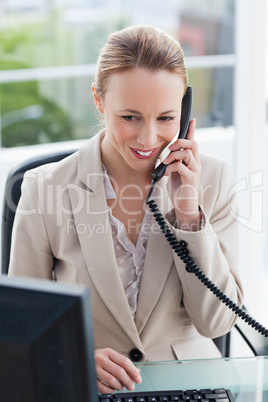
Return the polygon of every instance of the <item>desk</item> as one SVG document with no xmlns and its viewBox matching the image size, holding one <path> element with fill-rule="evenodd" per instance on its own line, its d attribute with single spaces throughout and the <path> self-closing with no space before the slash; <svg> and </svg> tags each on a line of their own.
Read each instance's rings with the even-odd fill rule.
<svg viewBox="0 0 268 402">
<path fill-rule="evenodd" d="M 231 390 L 236 402 L 268 402 L 268 357 L 252 357 L 248 358 L 239 358 L 200 360 L 135 363 L 140 368 L 143 381 L 135 386 L 135 391 L 167 390 L 178 389 L 185 389 L 219 388 L 223 387 Z"/>
</svg>

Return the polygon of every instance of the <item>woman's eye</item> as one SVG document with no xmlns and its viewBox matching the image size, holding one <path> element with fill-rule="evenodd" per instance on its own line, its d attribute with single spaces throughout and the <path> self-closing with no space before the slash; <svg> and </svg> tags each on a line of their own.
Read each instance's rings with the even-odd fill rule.
<svg viewBox="0 0 268 402">
<path fill-rule="evenodd" d="M 122 118 L 126 121 L 130 121 L 128 122 L 133 121 L 134 121 L 138 119 L 136 116 L 130 116 L 132 115 L 128 116 L 122 116 Z"/>
<path fill-rule="evenodd" d="M 165 122 L 166 121 L 173 121 L 174 119 L 174 117 L 172 116 L 163 116 L 158 119 Z"/>
</svg>

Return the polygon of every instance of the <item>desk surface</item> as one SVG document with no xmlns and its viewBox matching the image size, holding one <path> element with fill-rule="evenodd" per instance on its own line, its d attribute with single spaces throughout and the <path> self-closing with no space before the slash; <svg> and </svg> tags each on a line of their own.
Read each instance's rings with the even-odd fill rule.
<svg viewBox="0 0 268 402">
<path fill-rule="evenodd" d="M 219 388 L 223 387 L 231 390 L 236 401 L 251 402 L 268 402 L 268 357 L 253 357 L 248 358 L 213 359 L 207 360 L 178 361 L 139 363 L 135 365 L 141 369 L 142 383 L 135 386 L 135 391 L 165 390 L 180 389 L 187 390 L 185 389 Z"/>
</svg>

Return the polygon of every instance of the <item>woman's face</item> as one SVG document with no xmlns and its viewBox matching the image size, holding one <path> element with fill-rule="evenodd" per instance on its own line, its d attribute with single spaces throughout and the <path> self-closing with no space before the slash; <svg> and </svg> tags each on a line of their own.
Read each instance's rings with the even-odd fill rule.
<svg viewBox="0 0 268 402">
<path fill-rule="evenodd" d="M 145 69 L 138 68 L 115 74 L 110 77 L 104 100 L 93 93 L 98 110 L 104 114 L 106 126 L 106 134 L 102 143 L 102 152 L 104 161 L 118 159 L 125 163 L 132 169 L 136 171 L 145 171 L 152 170 L 161 152 L 177 134 L 179 130 L 181 113 L 181 103 L 184 92 L 184 83 L 182 78 L 177 74 L 162 70 L 154 73 Z"/>
</svg>

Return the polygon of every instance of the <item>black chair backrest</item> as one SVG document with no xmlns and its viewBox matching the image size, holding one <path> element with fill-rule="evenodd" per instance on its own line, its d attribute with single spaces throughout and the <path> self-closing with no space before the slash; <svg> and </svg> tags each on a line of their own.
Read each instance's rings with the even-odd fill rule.
<svg viewBox="0 0 268 402">
<path fill-rule="evenodd" d="M 39 166 L 50 163 L 57 162 L 70 155 L 77 150 L 75 149 L 71 150 L 68 150 L 56 152 L 48 154 L 39 155 L 23 162 L 13 168 L 9 173 L 6 182 L 3 204 L 2 224 L 1 245 L 1 273 L 7 275 L 10 258 L 10 252 L 12 231 L 14 219 L 18 203 L 21 196 L 21 186 L 24 174 L 28 170 L 33 169 Z"/>
<path fill-rule="evenodd" d="M 230 352 L 231 334 L 230 332 L 220 337 L 212 339 L 220 351 L 223 357 L 230 357 Z"/>
</svg>

